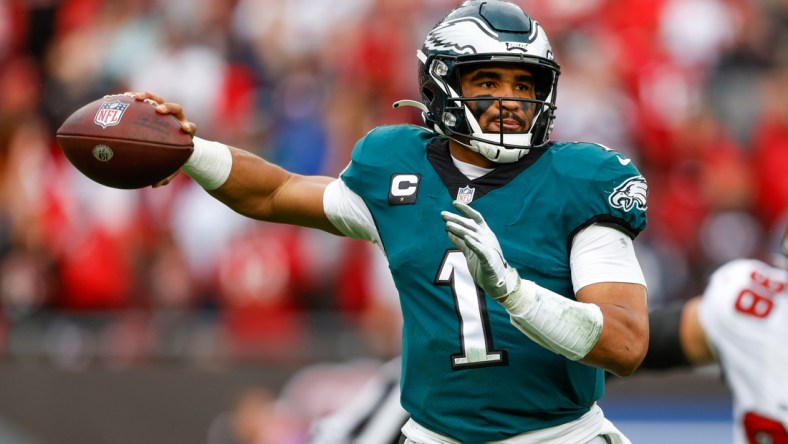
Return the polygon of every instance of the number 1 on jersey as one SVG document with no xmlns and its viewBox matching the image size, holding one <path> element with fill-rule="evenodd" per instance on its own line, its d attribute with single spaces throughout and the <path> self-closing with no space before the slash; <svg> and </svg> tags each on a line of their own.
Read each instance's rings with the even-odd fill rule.
<svg viewBox="0 0 788 444">
<path fill-rule="evenodd" d="M 437 285 L 450 285 L 455 301 L 455 306 L 459 321 L 459 336 L 461 352 L 451 356 L 453 369 L 506 364 L 506 350 L 492 350 L 492 342 L 486 305 L 485 295 L 480 291 L 473 280 L 464 255 L 459 250 L 448 250 L 445 255 L 435 281 Z"/>
</svg>

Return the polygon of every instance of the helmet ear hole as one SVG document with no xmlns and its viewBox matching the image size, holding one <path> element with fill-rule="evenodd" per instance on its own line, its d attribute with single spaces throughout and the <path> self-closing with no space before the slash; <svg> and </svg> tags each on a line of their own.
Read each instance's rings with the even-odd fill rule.
<svg viewBox="0 0 788 444">
<path fill-rule="evenodd" d="M 550 93 L 554 91 L 553 85 L 554 75 L 549 69 L 534 66 L 530 68 L 534 76 L 536 98 L 543 101 L 548 100 Z"/>
</svg>

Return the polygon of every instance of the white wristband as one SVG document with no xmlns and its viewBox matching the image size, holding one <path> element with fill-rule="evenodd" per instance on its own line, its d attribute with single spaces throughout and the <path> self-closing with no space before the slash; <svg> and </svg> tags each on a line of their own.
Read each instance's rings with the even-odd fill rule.
<svg viewBox="0 0 788 444">
<path fill-rule="evenodd" d="M 596 344 L 601 334 L 604 319 L 600 308 L 594 304 L 578 302 L 564 297 L 540 286 L 531 281 L 522 279 L 520 286 L 510 294 L 501 302 L 510 314 L 510 323 L 531 339 L 547 349 L 576 361 L 586 356 Z"/>
<path fill-rule="evenodd" d="M 198 137 L 193 138 L 194 149 L 192 154 L 182 168 L 182 171 L 205 189 L 210 191 L 218 188 L 224 184 L 229 176 L 232 168 L 232 155 L 227 145 L 217 142 L 205 140 Z"/>
</svg>

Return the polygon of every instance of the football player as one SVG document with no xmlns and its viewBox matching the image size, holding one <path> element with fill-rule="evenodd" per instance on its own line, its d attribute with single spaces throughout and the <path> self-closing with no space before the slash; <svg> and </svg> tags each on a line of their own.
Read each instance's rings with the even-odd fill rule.
<svg viewBox="0 0 788 444">
<path fill-rule="evenodd" d="M 624 443 L 629 441 L 604 416 L 597 402 L 604 392 L 604 370 L 621 376 L 633 373 L 645 356 L 648 339 L 647 287 L 633 249 L 633 239 L 646 227 L 647 185 L 632 161 L 613 150 L 593 143 L 566 143 L 550 141 L 560 69 L 543 27 L 515 4 L 501 0 L 469 0 L 452 10 L 430 31 L 417 55 L 422 100 L 397 102 L 420 108 L 426 126 L 400 125 L 377 127 L 356 143 L 350 162 L 338 178 L 295 175 L 244 150 L 194 137 L 195 152 L 182 170 L 212 195 L 241 214 L 261 220 L 305 226 L 373 242 L 385 251 L 399 295 L 403 318 L 401 404 L 412 418 L 401 428 L 405 443 Z M 150 93 L 137 93 L 135 97 L 160 102 L 159 111 L 177 116 L 187 132 L 194 133 L 197 126 L 187 120 L 181 107 Z"/>
<path fill-rule="evenodd" d="M 788 231 L 785 232 L 774 265 L 753 259 L 737 259 L 723 265 L 712 274 L 703 294 L 681 304 L 653 310 L 650 314 L 651 339 L 647 356 L 643 363 L 643 369 L 662 369 L 703 365 L 714 362 L 720 362 L 727 383 L 733 395 L 734 444 L 788 443 L 788 347 L 786 343 L 788 336 Z"/>
</svg>

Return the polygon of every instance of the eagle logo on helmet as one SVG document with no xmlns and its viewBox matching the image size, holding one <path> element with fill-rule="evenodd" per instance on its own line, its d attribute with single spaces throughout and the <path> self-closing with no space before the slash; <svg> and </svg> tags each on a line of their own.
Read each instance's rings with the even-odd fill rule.
<svg viewBox="0 0 788 444">
<path fill-rule="evenodd" d="M 440 24 L 430 32 L 424 43 L 424 47 L 427 51 L 446 52 L 462 55 L 489 53 L 521 52 L 527 54 L 531 51 L 528 43 L 501 41 L 499 33 L 490 28 L 485 22 L 475 17 L 464 17 L 454 20 L 450 20 Z M 531 43 L 535 41 L 540 29 L 538 23 L 534 22 L 530 38 Z M 552 59 L 552 51 L 548 51 L 550 55 L 547 59 Z"/>
<path fill-rule="evenodd" d="M 646 181 L 643 176 L 636 176 L 628 179 L 614 189 L 608 199 L 609 202 L 612 207 L 622 209 L 627 212 L 635 208 L 644 211 L 647 209 L 647 201 L 648 189 Z"/>
<path fill-rule="evenodd" d="M 436 27 L 428 36 L 424 44 L 425 48 L 432 51 L 446 51 L 461 54 L 475 54 L 488 51 L 482 48 L 498 44 L 497 35 L 494 31 L 487 27 L 485 23 L 478 19 L 471 17 L 448 21 Z"/>
</svg>

